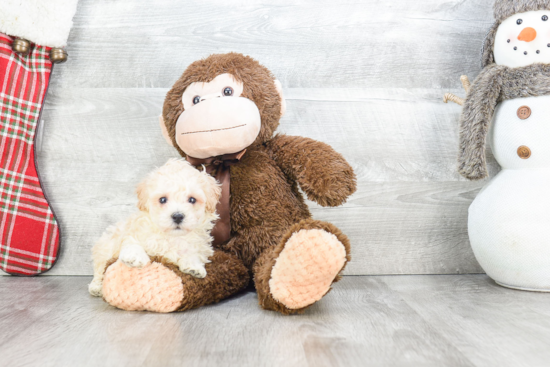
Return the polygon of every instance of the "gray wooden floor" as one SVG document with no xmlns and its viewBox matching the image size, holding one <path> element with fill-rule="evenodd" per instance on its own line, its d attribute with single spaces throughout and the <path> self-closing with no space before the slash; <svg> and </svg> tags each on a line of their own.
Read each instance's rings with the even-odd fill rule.
<svg viewBox="0 0 550 367">
<path fill-rule="evenodd" d="M 484 275 L 440 275 L 436 276 L 377 276 L 345 277 L 326 298 L 303 315 L 287 317 L 259 309 L 255 292 L 245 292 L 220 304 L 180 314 L 159 314 L 119 311 L 86 293 L 89 277 L 52 277 L 28 278 L 0 277 L 0 366 L 7 366 L 193 366 L 412 366 L 538 367 L 550 365 L 550 295 L 515 291 L 499 287 Z"/>
</svg>

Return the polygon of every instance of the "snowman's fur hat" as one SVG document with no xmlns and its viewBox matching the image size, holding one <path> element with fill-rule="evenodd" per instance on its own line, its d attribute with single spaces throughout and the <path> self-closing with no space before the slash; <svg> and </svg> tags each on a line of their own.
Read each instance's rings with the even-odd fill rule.
<svg viewBox="0 0 550 367">
<path fill-rule="evenodd" d="M 494 5 L 494 15 L 496 20 L 500 23 L 511 16 L 518 13 L 522 13 L 530 11 L 545 10 L 550 10 L 550 0 L 497 0 Z"/>
</svg>

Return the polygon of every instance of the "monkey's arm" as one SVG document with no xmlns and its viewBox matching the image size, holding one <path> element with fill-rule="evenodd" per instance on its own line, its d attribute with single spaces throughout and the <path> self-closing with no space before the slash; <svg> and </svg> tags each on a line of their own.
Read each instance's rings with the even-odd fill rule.
<svg viewBox="0 0 550 367">
<path fill-rule="evenodd" d="M 275 160 L 287 176 L 297 181 L 309 199 L 318 202 L 321 206 L 330 207 L 339 206 L 345 202 L 349 196 L 356 191 L 356 177 L 351 166 L 346 161 L 343 156 L 335 151 L 327 144 L 307 138 L 295 136 L 278 135 L 269 143 Z"/>
</svg>

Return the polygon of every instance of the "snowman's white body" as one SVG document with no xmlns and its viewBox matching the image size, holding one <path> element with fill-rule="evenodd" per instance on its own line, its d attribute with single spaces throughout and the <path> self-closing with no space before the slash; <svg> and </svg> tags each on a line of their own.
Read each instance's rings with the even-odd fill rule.
<svg viewBox="0 0 550 367">
<path fill-rule="evenodd" d="M 469 209 L 469 236 L 475 256 L 488 275 L 501 285 L 514 288 L 550 292 L 550 95 L 504 101 L 497 107 L 488 139 L 495 157 L 502 168 L 501 172 L 483 188 Z M 526 105 L 531 109 L 531 116 L 526 119 L 518 118 L 517 110 Z M 520 158 L 517 149 L 523 145 L 531 149 L 531 156 L 527 159 Z"/>
</svg>

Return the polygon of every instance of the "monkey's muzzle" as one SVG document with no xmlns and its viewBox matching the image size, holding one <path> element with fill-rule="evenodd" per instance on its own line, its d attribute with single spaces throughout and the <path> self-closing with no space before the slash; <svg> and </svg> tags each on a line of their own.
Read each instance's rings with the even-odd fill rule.
<svg viewBox="0 0 550 367">
<path fill-rule="evenodd" d="M 187 155 L 201 159 L 238 152 L 250 146 L 256 140 L 261 128 L 261 118 L 260 113 L 254 102 L 244 97 L 221 97 L 202 101 L 182 113 L 177 121 L 176 130 L 176 137 L 178 145 Z"/>
</svg>

